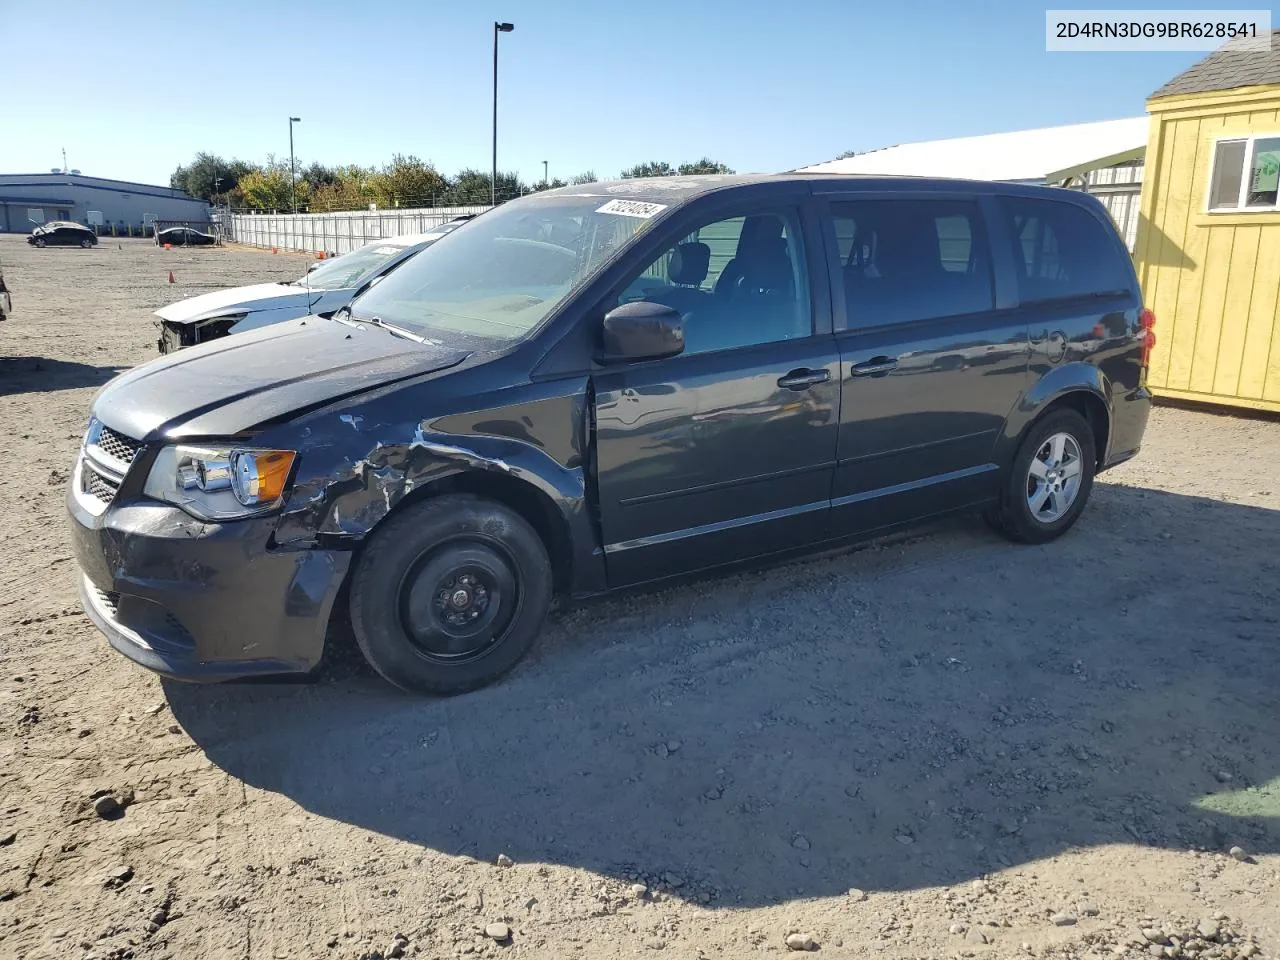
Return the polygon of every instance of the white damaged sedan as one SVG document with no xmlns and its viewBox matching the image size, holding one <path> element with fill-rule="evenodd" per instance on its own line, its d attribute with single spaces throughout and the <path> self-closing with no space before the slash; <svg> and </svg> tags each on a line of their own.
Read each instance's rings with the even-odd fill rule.
<svg viewBox="0 0 1280 960">
<path fill-rule="evenodd" d="M 211 292 L 175 302 L 156 311 L 161 331 L 157 346 L 162 354 L 226 336 L 307 315 L 328 315 L 334 313 L 422 249 L 461 226 L 470 217 L 462 217 L 421 233 L 379 239 L 341 256 L 316 264 L 300 279 L 285 283 L 265 283 Z"/>
</svg>

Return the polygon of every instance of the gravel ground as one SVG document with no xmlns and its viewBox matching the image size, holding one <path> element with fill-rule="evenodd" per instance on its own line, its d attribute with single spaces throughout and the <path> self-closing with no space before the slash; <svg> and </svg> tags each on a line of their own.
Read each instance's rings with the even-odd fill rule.
<svg viewBox="0 0 1280 960">
<path fill-rule="evenodd" d="M 94 389 L 116 372 L 155 355 L 150 311 L 181 294 L 301 273 L 301 258 L 230 249 L 166 252 L 135 240 L 85 250 L 37 250 L 0 235 L 0 256 L 17 310 L 0 330 L 0 763 L 0 956 L 36 958 L 333 958 L 496 956 L 737 958 L 812 948 L 832 957 L 1280 956 L 1280 659 L 1280 422 L 1166 408 L 1155 411 L 1141 458 L 1104 476 L 1078 528 L 1053 546 L 1015 548 L 966 520 L 837 556 L 559 614 L 530 660 L 498 686 L 453 700 L 414 699 L 391 690 L 346 651 L 316 684 L 195 687 L 160 682 L 112 653 L 78 609 L 61 498 Z"/>
</svg>

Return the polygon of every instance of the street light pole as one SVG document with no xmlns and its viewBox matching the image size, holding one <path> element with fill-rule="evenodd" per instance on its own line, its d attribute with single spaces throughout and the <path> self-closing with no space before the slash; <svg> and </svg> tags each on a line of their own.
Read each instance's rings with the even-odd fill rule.
<svg viewBox="0 0 1280 960">
<path fill-rule="evenodd" d="M 500 22 L 494 21 L 493 67 L 493 120 L 492 143 L 491 196 L 491 205 L 496 206 L 497 149 L 498 85 L 498 33 L 508 33 L 514 31 L 514 24 L 507 22 Z"/>
<path fill-rule="evenodd" d="M 295 215 L 298 211 L 296 197 L 296 168 L 294 150 L 293 127 L 294 123 L 301 121 L 301 118 L 290 116 L 289 122 L 290 158 L 291 173 L 290 190 L 292 210 Z"/>
<path fill-rule="evenodd" d="M 544 167 L 544 186 L 549 188 L 548 165 L 548 160 L 543 161 Z"/>
</svg>

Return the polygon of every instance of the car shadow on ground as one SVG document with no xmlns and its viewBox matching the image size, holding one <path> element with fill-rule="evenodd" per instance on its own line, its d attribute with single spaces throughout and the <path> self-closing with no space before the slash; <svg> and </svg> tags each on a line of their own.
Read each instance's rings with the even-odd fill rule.
<svg viewBox="0 0 1280 960">
<path fill-rule="evenodd" d="M 250 784 L 285 795 L 311 812 L 447 853 L 568 864 L 610 875 L 678 875 L 677 895 L 751 907 L 860 889 L 900 889 L 958 882 L 1075 847 L 1117 843 L 1280 852 L 1280 713 L 1278 706 L 1280 511 L 1101 483 L 1079 527 L 1054 545 L 1017 548 L 995 538 L 978 522 L 961 521 L 911 540 L 570 612 L 554 619 L 533 659 L 495 687 L 445 701 L 406 696 L 344 660 L 316 685 L 199 687 L 166 683 L 173 714 L 217 766 Z"/>
<path fill-rule="evenodd" d="M 12 357 L 0 355 L 0 396 L 31 392 L 43 392 L 101 386 L 122 371 L 123 367 L 100 366 L 40 357 Z"/>
</svg>

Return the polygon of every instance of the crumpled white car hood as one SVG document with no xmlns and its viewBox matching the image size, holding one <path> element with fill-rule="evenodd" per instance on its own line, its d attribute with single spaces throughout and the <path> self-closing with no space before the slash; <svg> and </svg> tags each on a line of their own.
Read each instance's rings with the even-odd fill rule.
<svg viewBox="0 0 1280 960">
<path fill-rule="evenodd" d="M 252 312 L 296 307 L 301 315 L 321 297 L 321 291 L 312 291 L 309 300 L 306 288 L 274 283 L 264 283 L 216 291 L 191 297 L 166 306 L 154 312 L 160 319 L 181 323 L 241 312 Z"/>
</svg>

